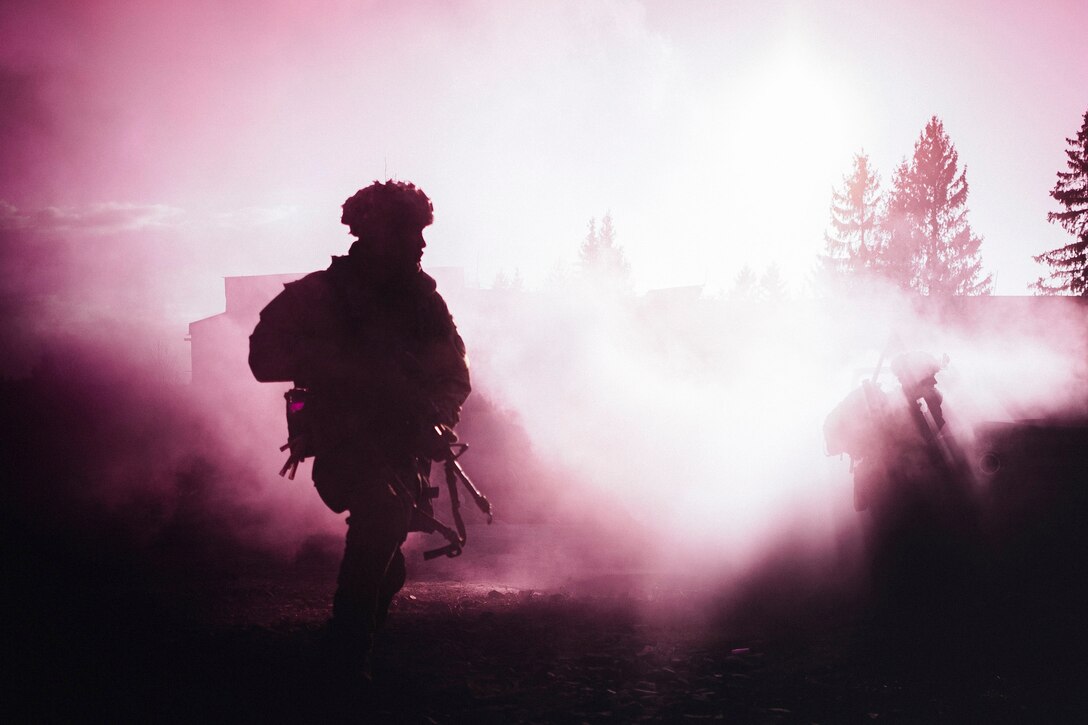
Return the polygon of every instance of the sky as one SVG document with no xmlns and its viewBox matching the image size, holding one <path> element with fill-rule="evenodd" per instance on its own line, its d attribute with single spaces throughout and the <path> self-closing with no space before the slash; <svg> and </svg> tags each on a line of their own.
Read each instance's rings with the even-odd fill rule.
<svg viewBox="0 0 1088 725">
<path fill-rule="evenodd" d="M 1043 271 L 1030 256 L 1069 242 L 1064 231 L 1046 221 L 1055 174 L 1088 106 L 1088 6 L 1081 2 L 651 2 L 234 2 L 11 2 L 0 7 L 1 152 L 0 211 L 6 228 L 44 228 L 80 241 L 73 259 L 129 285 L 136 274 L 150 282 L 155 315 L 185 323 L 222 310 L 222 276 L 316 270 L 349 245 L 338 207 L 356 188 L 389 176 L 416 182 L 432 197 L 437 212 L 424 265 L 462 267 L 469 283 L 488 288 L 501 271 L 539 287 L 555 270 L 572 268 L 589 219 L 611 213 L 638 290 L 703 284 L 710 293 L 727 288 L 746 263 L 757 273 L 777 263 L 793 293 L 800 296 L 822 245 L 831 192 L 864 149 L 888 188 L 893 167 L 909 154 L 929 117 L 941 117 L 967 171 L 969 222 L 983 238 L 982 258 L 999 294 L 1022 294 Z"/>
</svg>

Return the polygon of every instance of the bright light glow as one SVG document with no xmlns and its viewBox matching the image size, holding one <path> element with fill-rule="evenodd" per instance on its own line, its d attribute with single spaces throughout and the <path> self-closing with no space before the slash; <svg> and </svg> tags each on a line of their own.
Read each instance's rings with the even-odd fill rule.
<svg viewBox="0 0 1088 725">
<path fill-rule="evenodd" d="M 772 262 L 778 264 L 793 292 L 798 294 L 816 254 L 822 251 L 822 230 L 826 227 L 831 188 L 838 183 L 866 135 L 861 105 L 819 61 L 802 53 L 799 48 L 787 48 L 733 87 L 725 89 L 701 131 L 708 153 L 701 180 L 713 190 L 722 242 L 714 246 L 710 263 L 726 277 L 722 282 L 726 286 L 745 263 L 751 266 L 758 277 Z"/>
</svg>

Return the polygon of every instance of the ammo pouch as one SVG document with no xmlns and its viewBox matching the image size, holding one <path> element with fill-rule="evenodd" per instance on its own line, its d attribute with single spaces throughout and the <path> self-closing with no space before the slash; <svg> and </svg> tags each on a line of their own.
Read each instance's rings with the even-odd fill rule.
<svg viewBox="0 0 1088 725">
<path fill-rule="evenodd" d="M 299 463 L 309 457 L 313 456 L 312 411 L 307 405 L 312 395 L 308 389 L 296 387 L 284 393 L 288 434 L 288 442 L 280 447 L 281 451 L 289 450 L 289 456 L 280 472 L 280 476 L 285 476 L 293 480 Z"/>
</svg>

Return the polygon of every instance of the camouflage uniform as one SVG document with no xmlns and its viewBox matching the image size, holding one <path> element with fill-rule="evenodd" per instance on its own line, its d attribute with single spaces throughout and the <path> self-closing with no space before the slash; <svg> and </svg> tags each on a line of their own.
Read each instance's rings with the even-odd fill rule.
<svg viewBox="0 0 1088 725">
<path fill-rule="evenodd" d="M 250 365 L 258 381 L 290 381 L 312 393 L 307 402 L 314 460 L 313 477 L 318 493 L 333 512 L 348 511 L 348 529 L 334 605 L 333 627 L 366 652 L 375 627 L 383 621 L 391 599 L 404 583 L 406 569 L 400 547 L 409 531 L 412 504 L 420 498 L 423 463 L 418 454 L 419 435 L 430 425 L 455 425 L 470 388 L 464 345 L 433 279 L 420 270 L 390 279 L 372 277 L 350 256 L 334 257 L 331 266 L 290 284 L 265 307 L 251 338 Z"/>
</svg>

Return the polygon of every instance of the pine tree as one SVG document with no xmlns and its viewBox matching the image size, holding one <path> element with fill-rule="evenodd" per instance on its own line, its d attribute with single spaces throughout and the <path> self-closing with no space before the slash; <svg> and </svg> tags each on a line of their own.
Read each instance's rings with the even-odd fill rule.
<svg viewBox="0 0 1088 725">
<path fill-rule="evenodd" d="M 597 228 L 597 221 L 595 216 L 589 219 L 587 232 L 579 251 L 579 259 L 582 270 L 587 272 L 591 269 L 595 268 L 598 264 L 600 245 L 600 238 Z"/>
<path fill-rule="evenodd" d="M 616 236 L 611 215 L 607 213 L 601 220 L 601 228 L 597 229 L 595 218 L 590 218 L 587 235 L 580 249 L 580 258 L 581 268 L 584 274 L 598 284 L 621 291 L 629 287 L 630 267 L 623 249 L 615 241 Z"/>
<path fill-rule="evenodd" d="M 522 291 L 524 286 L 523 280 L 521 276 L 519 268 L 516 268 L 512 277 L 507 274 L 505 269 L 501 269 L 497 272 L 492 285 L 492 290 L 507 291 Z"/>
<path fill-rule="evenodd" d="M 762 302 L 775 303 L 780 302 L 786 298 L 786 287 L 781 275 L 781 271 L 777 263 L 771 263 L 766 269 L 759 280 L 758 287 L 758 297 Z"/>
<path fill-rule="evenodd" d="M 944 130 L 943 124 L 935 115 L 927 124 L 917 143 L 909 166 L 904 162 L 896 169 L 884 224 L 889 236 L 887 249 L 883 261 L 887 275 L 900 284 L 926 295 L 941 296 L 990 294 L 992 275 L 982 277 L 981 240 L 973 231 L 968 221 L 966 203 L 969 189 L 965 170 L 959 170 L 957 151 Z"/>
<path fill-rule="evenodd" d="M 732 288 L 728 291 L 728 298 L 731 302 L 738 303 L 744 303 L 749 302 L 755 299 L 757 295 L 757 285 L 758 281 L 750 265 L 745 264 L 738 273 L 734 279 Z"/>
<path fill-rule="evenodd" d="M 881 227 L 885 236 L 885 244 L 879 259 L 879 268 L 882 276 L 903 290 L 910 290 L 914 285 L 917 262 L 916 250 L 920 245 L 918 238 L 916 225 L 912 222 L 910 167 L 904 158 L 893 172 L 891 192 L 886 200 L 881 219 Z"/>
<path fill-rule="evenodd" d="M 1076 137 L 1066 139 L 1070 146 L 1066 151 L 1068 171 L 1058 171 L 1056 184 L 1049 194 L 1063 207 L 1065 211 L 1049 212 L 1047 218 L 1049 222 L 1058 224 L 1075 237 L 1076 241 L 1032 258 L 1038 263 L 1045 263 L 1051 268 L 1049 281 L 1041 276 L 1031 287 L 1045 294 L 1069 293 L 1075 295 L 1088 296 L 1088 110 L 1083 117 L 1082 125 Z"/>
<path fill-rule="evenodd" d="M 551 268 L 548 272 L 543 282 L 543 288 L 550 290 L 565 290 L 569 288 L 572 282 L 572 275 L 570 267 L 559 259 Z"/>
<path fill-rule="evenodd" d="M 868 156 L 862 151 L 854 156 L 853 172 L 848 176 L 844 176 L 841 188 L 832 190 L 829 231 L 825 233 L 825 253 L 818 256 L 819 274 L 824 284 L 836 288 L 850 287 L 862 277 L 872 273 L 879 265 L 883 244 L 879 223 L 881 196 L 879 179 L 872 167 Z"/>
</svg>

